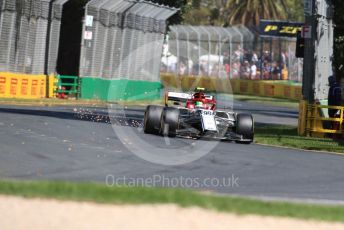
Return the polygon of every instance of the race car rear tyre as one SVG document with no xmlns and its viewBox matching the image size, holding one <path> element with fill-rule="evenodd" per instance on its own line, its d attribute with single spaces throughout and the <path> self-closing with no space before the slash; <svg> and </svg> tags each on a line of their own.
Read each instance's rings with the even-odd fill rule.
<svg viewBox="0 0 344 230">
<path fill-rule="evenodd" d="M 254 138 L 254 123 L 252 115 L 248 114 L 238 114 L 237 117 L 236 126 L 236 130 L 237 134 L 242 135 L 244 140 L 242 141 L 237 141 L 237 143 L 248 144 L 252 143 Z"/>
<path fill-rule="evenodd" d="M 159 134 L 160 126 L 160 121 L 161 117 L 164 107 L 160 106 L 153 106 L 151 105 L 146 108 L 144 119 L 144 132 L 148 134 Z"/>
<path fill-rule="evenodd" d="M 162 113 L 161 120 L 160 129 L 160 133 L 164 136 L 175 137 L 176 135 L 176 133 L 179 127 L 179 117 L 180 113 L 179 109 L 169 107 L 165 107 Z"/>
</svg>

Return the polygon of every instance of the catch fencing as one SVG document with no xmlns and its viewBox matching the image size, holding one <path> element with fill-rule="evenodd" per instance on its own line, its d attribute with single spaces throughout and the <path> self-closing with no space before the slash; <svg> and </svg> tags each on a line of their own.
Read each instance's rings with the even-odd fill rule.
<svg viewBox="0 0 344 230">
<path fill-rule="evenodd" d="M 92 0 L 86 6 L 86 18 L 84 23 L 80 65 L 80 77 L 87 77 L 116 80 L 118 79 L 135 80 L 141 80 L 155 82 L 160 82 L 160 62 L 164 38 L 166 30 L 166 20 L 176 13 L 177 9 L 167 7 L 144 1 L 108 0 Z"/>
<path fill-rule="evenodd" d="M 179 25 L 177 26 L 171 26 L 168 38 L 164 46 L 161 70 L 162 72 L 173 73 L 179 75 L 221 77 L 219 78 L 262 80 L 290 80 L 302 82 L 302 61 L 295 57 L 296 38 L 266 38 L 259 35 L 259 33 L 244 26 L 234 26 L 225 28 L 209 26 L 191 26 Z"/>
<path fill-rule="evenodd" d="M 259 43 L 256 47 L 263 58 L 263 60 L 265 59 L 269 66 L 279 65 L 281 69 L 285 69 L 287 71 L 286 74 L 282 80 L 286 80 L 286 79 L 302 83 L 303 75 L 303 58 L 297 58 L 295 53 L 296 49 L 296 38 L 271 37 L 259 37 Z M 259 68 L 264 69 L 264 60 Z M 261 77 L 264 79 L 264 76 Z"/>
<path fill-rule="evenodd" d="M 247 28 L 242 26 L 225 28 L 220 27 L 200 26 L 183 26 L 179 25 L 170 27 L 170 31 L 167 44 L 166 44 L 162 61 L 162 71 L 174 72 L 180 75 L 192 75 L 213 76 L 224 77 L 230 72 L 230 76 L 236 76 L 236 68 L 225 68 L 230 66 L 234 67 L 237 61 L 240 61 L 240 56 L 235 57 L 237 50 L 241 50 L 242 48 L 251 49 L 253 44 L 254 36 Z"/>
<path fill-rule="evenodd" d="M 50 74 L 55 72 L 56 68 L 59 44 L 60 31 L 63 5 L 69 0 L 23 0 L 19 1 L 7 0 L 0 0 L 0 51 L 0 71 L 5 71 L 30 74 Z"/>
</svg>

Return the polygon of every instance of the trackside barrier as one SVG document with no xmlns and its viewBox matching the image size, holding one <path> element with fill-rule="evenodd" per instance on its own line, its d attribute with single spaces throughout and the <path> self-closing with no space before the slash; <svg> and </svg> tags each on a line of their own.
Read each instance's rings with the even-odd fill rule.
<svg viewBox="0 0 344 230">
<path fill-rule="evenodd" d="M 54 92 L 55 92 L 56 88 L 55 87 L 56 79 L 57 79 L 55 75 L 52 74 L 48 76 L 48 98 L 54 98 L 56 96 Z"/>
<path fill-rule="evenodd" d="M 231 80 L 212 77 L 179 76 L 169 74 L 161 73 L 161 80 L 164 88 L 180 88 L 185 91 L 189 91 L 194 88 L 199 87 L 205 88 L 210 91 L 215 91 L 218 93 L 231 93 L 247 95 L 267 97 L 280 98 L 298 100 L 302 100 L 302 90 L 301 86 L 297 85 L 292 85 L 285 81 L 263 81 L 232 79 Z"/>
<path fill-rule="evenodd" d="M 55 95 L 66 95 L 70 96 L 72 95 L 76 97 L 77 98 L 79 98 L 80 94 L 80 84 L 79 77 L 75 76 L 71 76 L 57 75 L 54 81 L 54 91 Z"/>
<path fill-rule="evenodd" d="M 314 104 L 310 105 L 306 105 L 305 130 L 305 134 L 308 136 L 315 136 L 319 137 L 319 134 L 343 134 L 344 111 L 344 107 L 336 106 L 329 106 Z M 340 111 L 338 117 L 332 118 L 325 116 L 323 112 L 324 108 L 325 110 L 332 109 Z"/>
<path fill-rule="evenodd" d="M 306 125 L 307 107 L 307 102 L 303 100 L 301 100 L 299 104 L 299 111 L 298 128 L 298 134 L 301 136 L 305 136 L 306 134 Z"/>
<path fill-rule="evenodd" d="M 47 95 L 47 77 L 44 75 L 35 75 L 21 74 L 9 73 L 0 73 L 0 98 L 11 98 L 26 99 L 30 99 L 45 98 Z"/>
</svg>

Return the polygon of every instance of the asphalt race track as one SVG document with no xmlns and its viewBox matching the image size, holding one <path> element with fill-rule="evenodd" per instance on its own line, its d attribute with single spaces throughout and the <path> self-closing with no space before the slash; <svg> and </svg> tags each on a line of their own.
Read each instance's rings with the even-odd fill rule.
<svg viewBox="0 0 344 230">
<path fill-rule="evenodd" d="M 219 142 L 211 152 L 195 162 L 183 165 L 173 166 L 166 166 L 154 164 L 141 159 L 129 151 L 127 147 L 133 143 L 120 141 L 109 122 L 108 108 L 66 107 L 30 107 L 0 106 L 0 177 L 5 179 L 42 180 L 52 179 L 74 181 L 81 181 L 112 182 L 116 179 L 126 184 L 131 179 L 140 178 L 147 179 L 154 178 L 154 186 L 184 187 L 221 193 L 257 197 L 267 199 L 298 200 L 324 203 L 344 203 L 344 156 L 285 149 L 255 145 L 241 145 L 229 142 Z M 235 102 L 234 108 L 238 110 L 253 113 L 257 123 L 297 124 L 297 110 Z M 145 135 L 140 128 L 143 116 L 143 108 L 131 108 L 125 109 L 126 117 L 122 119 L 123 129 L 134 130 L 141 139 L 157 145 L 163 145 L 165 141 L 164 137 Z M 177 148 L 191 144 L 192 140 L 178 138 L 171 140 L 170 146 Z M 210 185 L 204 181 L 221 182 L 223 178 L 232 178 L 231 184 L 217 183 Z M 200 139 L 199 144 L 209 145 L 209 141 Z M 190 182 L 185 184 L 182 179 Z"/>
</svg>

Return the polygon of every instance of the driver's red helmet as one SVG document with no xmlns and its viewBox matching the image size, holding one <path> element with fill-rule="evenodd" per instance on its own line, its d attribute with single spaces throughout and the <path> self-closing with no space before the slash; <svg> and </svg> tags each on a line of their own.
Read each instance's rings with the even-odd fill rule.
<svg viewBox="0 0 344 230">
<path fill-rule="evenodd" d="M 194 94 L 193 97 L 194 100 L 201 100 L 205 99 L 205 94 L 201 92 L 198 92 Z"/>
</svg>

